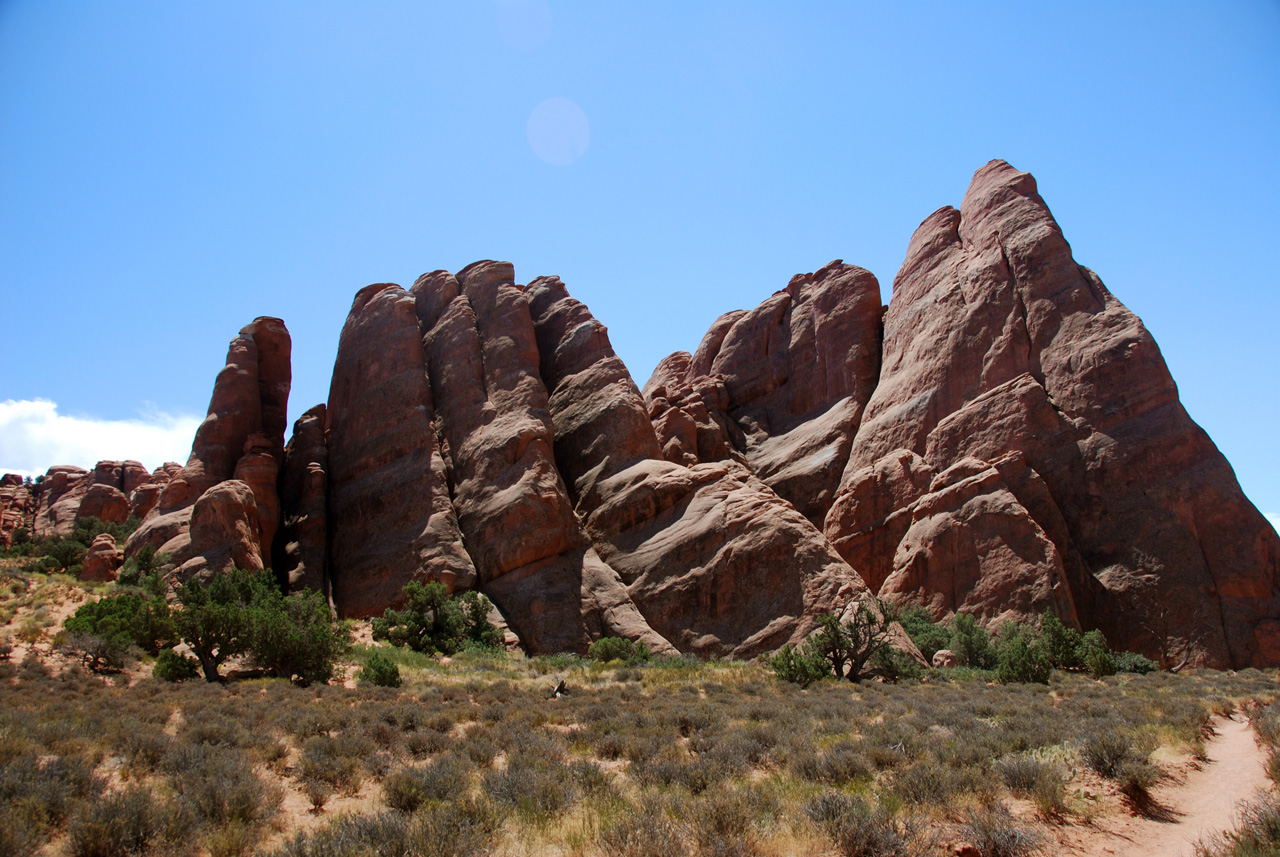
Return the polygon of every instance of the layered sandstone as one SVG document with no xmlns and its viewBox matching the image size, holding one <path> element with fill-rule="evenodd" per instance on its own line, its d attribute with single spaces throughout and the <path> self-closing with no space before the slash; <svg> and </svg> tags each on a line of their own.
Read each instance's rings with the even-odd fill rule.
<svg viewBox="0 0 1280 857">
<path fill-rule="evenodd" d="M 207 416 L 198 428 L 186 466 L 175 469 L 167 465 L 153 474 L 153 483 L 164 482 L 158 496 L 139 487 L 134 490 L 133 508 L 146 511 L 140 527 L 129 537 L 124 549 L 128 557 L 147 546 L 168 555 L 182 577 L 224 568 L 226 556 L 243 557 L 247 567 L 263 568 L 270 562 L 270 544 L 281 517 L 275 477 L 284 456 L 285 411 L 291 376 L 291 340 L 282 320 L 261 316 L 241 330 L 229 345 L 226 363 L 216 378 Z M 201 506 L 200 502 L 210 490 L 234 479 L 248 491 L 222 491 Z M 193 531 L 198 507 L 206 512 L 203 538 Z M 242 533 L 245 520 L 252 520 L 257 530 L 252 541 Z M 252 561 L 246 555 L 251 550 L 257 553 Z M 237 503 L 248 504 L 244 508 L 231 509 Z"/>
<path fill-rule="evenodd" d="M 124 552 L 150 545 L 172 556 L 180 576 L 272 567 L 286 590 L 318 589 L 343 616 L 371 616 L 398 604 L 409 581 L 441 581 L 452 590 L 479 589 L 493 600 L 505 625 L 531 652 L 580 651 L 605 634 L 643 640 L 656 650 L 742 657 L 805 638 L 821 615 L 848 612 L 866 594 L 927 607 L 938 619 L 963 611 L 990 627 L 1053 613 L 1073 627 L 1102 629 L 1114 646 L 1158 655 L 1174 641 L 1213 667 L 1280 664 L 1280 539 L 1242 494 L 1227 462 L 1187 415 L 1152 336 L 1091 271 L 1078 265 L 1030 176 L 996 160 L 978 171 L 959 209 L 940 208 L 916 230 L 886 309 L 871 273 L 838 260 L 802 276 L 752 310 L 729 312 L 714 323 L 696 350 L 666 357 L 641 392 L 614 351 L 605 328 L 554 276 L 519 285 L 510 263 L 489 261 L 423 275 L 410 290 L 378 283 L 358 291 L 340 338 L 328 402 L 305 412 L 284 444 L 290 375 L 288 333 L 278 319 L 259 318 L 233 340 L 187 463 L 146 472 L 137 462 L 100 462 L 93 471 L 55 466 L 34 486 L 7 476 L 0 484 L 0 542 L 25 525 L 37 535 L 68 534 L 78 520 L 144 518 Z M 91 574 L 110 577 L 120 552 L 104 538 L 94 545 Z"/>
</svg>

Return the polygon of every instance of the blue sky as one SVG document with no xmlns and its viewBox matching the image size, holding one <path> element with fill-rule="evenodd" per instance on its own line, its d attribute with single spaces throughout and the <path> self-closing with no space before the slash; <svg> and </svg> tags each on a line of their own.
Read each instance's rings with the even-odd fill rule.
<svg viewBox="0 0 1280 857">
<path fill-rule="evenodd" d="M 231 335 L 258 314 L 284 317 L 294 337 L 293 417 L 326 397 L 339 332 L 354 293 L 370 281 L 412 282 L 419 273 L 491 257 L 512 260 L 521 279 L 554 272 L 606 325 L 639 384 L 669 351 L 692 348 L 719 313 L 755 305 L 799 273 L 840 257 L 874 271 L 887 294 L 914 227 L 938 206 L 958 203 L 974 170 L 996 156 L 1033 173 L 1076 253 L 1153 330 L 1190 411 L 1229 457 L 1247 493 L 1264 512 L 1280 513 L 1280 459 L 1273 430 L 1280 415 L 1279 292 L 1273 259 L 1280 223 L 1280 5 L 1274 2 L 993 4 L 475 2 L 471 3 L 108 3 L 2 0 L 0 21 L 0 469 L 44 470 L 54 457 L 104 455 L 183 459 Z"/>
</svg>

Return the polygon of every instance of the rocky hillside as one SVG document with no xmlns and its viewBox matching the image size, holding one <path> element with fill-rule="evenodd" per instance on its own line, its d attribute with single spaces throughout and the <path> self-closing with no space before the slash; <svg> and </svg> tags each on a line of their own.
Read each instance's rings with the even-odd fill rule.
<svg viewBox="0 0 1280 857">
<path fill-rule="evenodd" d="M 605 327 L 552 276 L 519 285 L 511 264 L 489 261 L 424 275 L 409 289 L 382 283 L 358 291 L 341 336 L 328 402 L 305 412 L 285 444 L 291 339 L 281 320 L 260 317 L 234 338 L 188 462 L 148 473 L 133 462 L 104 462 L 93 472 L 57 466 L 36 486 L 7 479 L 0 491 L 0 539 L 24 523 L 38 535 L 64 532 L 79 517 L 143 518 L 124 554 L 151 546 L 170 555 L 180 576 L 271 566 L 286 587 L 324 590 L 341 616 L 379 615 L 412 579 L 486 592 L 530 651 L 578 650 L 603 634 L 643 639 L 655 649 L 744 657 L 806 636 L 819 618 L 868 593 L 928 607 L 939 618 L 961 610 L 989 625 L 1051 611 L 1071 626 L 1102 629 L 1114 646 L 1153 654 L 1189 643 L 1208 666 L 1280 664 L 1280 538 L 1243 495 L 1228 463 L 1184 410 L 1154 339 L 1093 272 L 1078 264 L 1030 176 L 995 160 L 978 171 L 959 209 L 940 208 L 916 229 L 886 309 L 873 274 L 838 261 L 801 276 L 756 308 L 721 316 L 696 349 L 665 358 L 641 391 L 610 345 Z"/>
</svg>

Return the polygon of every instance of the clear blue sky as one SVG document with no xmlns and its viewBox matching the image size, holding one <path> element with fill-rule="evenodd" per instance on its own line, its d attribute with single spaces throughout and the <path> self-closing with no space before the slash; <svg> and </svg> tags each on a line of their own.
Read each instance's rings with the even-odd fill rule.
<svg viewBox="0 0 1280 857">
<path fill-rule="evenodd" d="M 667 352 L 692 348 L 719 313 L 754 305 L 800 273 L 839 257 L 873 270 L 887 294 L 914 227 L 939 205 L 958 204 L 973 170 L 996 156 L 1034 174 L 1076 253 L 1155 333 L 1189 410 L 1230 458 L 1248 494 L 1264 512 L 1280 513 L 1280 458 L 1275 441 L 1280 405 L 1280 290 L 1274 261 L 1280 226 L 1280 5 L 1275 2 L 918 4 L 576 3 L 68 2 L 0 1 L 0 402 L 45 399 L 109 437 L 109 422 L 202 414 L 229 338 L 257 314 L 284 317 L 294 337 L 293 415 L 326 398 L 337 338 L 354 292 L 371 281 L 411 283 L 420 272 L 493 257 L 512 261 L 521 280 L 556 272 L 604 323 L 639 384 Z M 59 461 L 32 461 L 11 420 L 0 428 L 0 467 L 41 469 Z M 572 129 L 565 140 L 537 136 L 546 127 Z"/>
</svg>

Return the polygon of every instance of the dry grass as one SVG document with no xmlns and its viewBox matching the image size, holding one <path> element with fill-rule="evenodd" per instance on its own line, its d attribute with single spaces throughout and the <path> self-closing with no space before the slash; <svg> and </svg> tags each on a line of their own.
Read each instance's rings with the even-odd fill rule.
<svg viewBox="0 0 1280 857">
<path fill-rule="evenodd" d="M 264 854 L 457 853 L 595 855 L 748 855 L 913 854 L 949 839 L 984 836 L 1011 854 L 1040 842 L 1046 826 L 1098 812 L 1100 787 L 1111 797 L 1148 786 L 1161 758 L 1200 749 L 1211 714 L 1276 696 L 1276 675 L 1255 671 L 1088 678 L 1061 675 L 1045 685 L 994 685 L 938 673 L 902 685 L 819 683 L 806 690 L 777 682 L 756 663 L 700 663 L 678 658 L 625 669 L 568 657 L 540 658 L 469 652 L 444 660 L 393 650 L 405 680 L 401 688 L 292 685 L 276 680 L 171 685 L 146 678 L 110 684 L 38 650 L 0 665 L 0 851 L 21 855 L 51 846 L 67 854 Z M 1260 731 L 1280 734 L 1280 716 L 1259 712 Z M 58 609 L 53 599 L 40 606 L 25 588 L 22 610 Z M 101 806 L 117 807 L 124 825 L 112 822 Z M 347 672 L 353 673 L 370 649 L 358 649 Z M 570 692 L 554 699 L 549 690 L 562 679 Z"/>
</svg>

